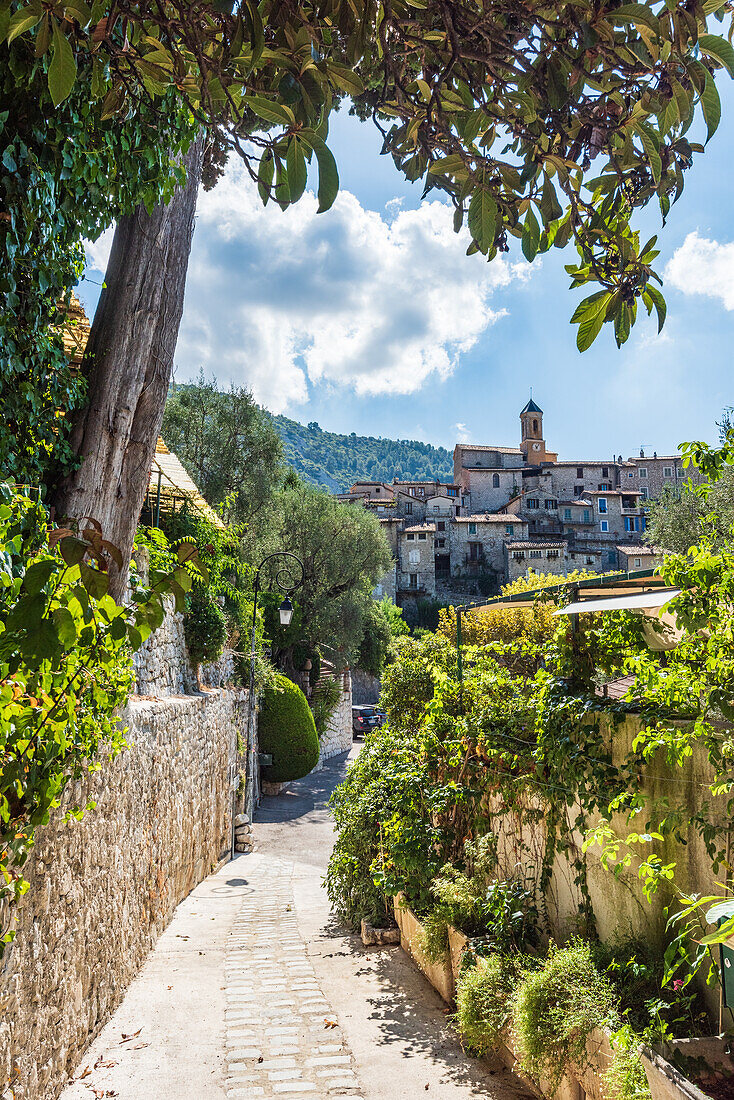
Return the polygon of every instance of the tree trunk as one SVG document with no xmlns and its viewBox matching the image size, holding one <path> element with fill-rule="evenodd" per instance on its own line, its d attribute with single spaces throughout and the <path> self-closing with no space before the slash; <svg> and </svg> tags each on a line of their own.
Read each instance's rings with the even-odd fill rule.
<svg viewBox="0 0 734 1100">
<path fill-rule="evenodd" d="M 120 549 L 124 568 L 111 567 L 110 594 L 120 600 L 124 591 L 135 532 L 149 482 L 150 471 L 169 386 L 182 311 L 197 195 L 202 173 L 204 138 L 199 136 L 183 159 L 187 174 L 186 185 L 176 190 L 168 205 L 159 204 L 150 216 L 142 206 L 118 222 L 105 278 L 105 283 L 94 318 L 82 368 L 88 384 L 88 401 L 75 417 L 70 441 L 82 459 L 80 467 L 59 485 L 53 501 L 58 517 L 92 517 L 100 523 L 104 537 Z"/>
</svg>

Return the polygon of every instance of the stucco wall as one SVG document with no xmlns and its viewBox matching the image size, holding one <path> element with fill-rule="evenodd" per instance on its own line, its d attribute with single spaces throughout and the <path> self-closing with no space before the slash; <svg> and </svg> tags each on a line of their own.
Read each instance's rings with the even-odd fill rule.
<svg viewBox="0 0 734 1100">
<path fill-rule="evenodd" d="M 581 896 L 572 859 L 582 858 L 586 867 L 589 892 L 601 941 L 612 942 L 639 935 L 662 949 L 665 933 L 664 907 L 671 902 L 671 894 L 663 889 L 647 901 L 637 872 L 641 860 L 634 859 L 630 868 L 616 875 L 601 866 L 599 847 L 590 848 L 582 857 L 583 833 L 580 829 L 574 834 L 575 849 L 570 859 L 564 854 L 557 855 L 544 901 L 552 932 L 560 940 L 577 930 Z M 710 804 L 709 814 L 726 823 L 726 796 L 713 798 L 707 788 L 713 776 L 704 746 L 697 744 L 682 768 L 669 768 L 661 751 L 640 769 L 641 785 L 651 807 L 656 800 L 668 799 L 671 805 L 684 806 L 686 815 L 692 817 L 706 799 Z M 665 863 L 676 862 L 675 885 L 681 892 L 720 896 L 723 871 L 715 875 L 703 841 L 693 825 L 682 828 L 685 845 L 670 839 L 663 844 L 640 847 L 642 859 L 655 850 Z M 529 884 L 538 882 L 545 843 L 545 817 L 541 811 L 537 824 L 518 830 L 518 818 L 510 812 L 493 820 L 492 828 L 499 837 L 500 873 L 508 877 L 521 872 Z M 640 719 L 632 715 L 615 726 L 604 716 L 600 719 L 617 766 L 625 759 L 640 728 Z M 698 987 L 714 1019 L 718 1010 L 719 987 L 707 987 L 702 977 Z M 610 823 L 621 837 L 635 828 L 620 817 Z M 577 820 L 578 807 L 570 806 L 570 821 Z M 585 827 L 593 827 L 597 822 L 590 818 Z M 641 814 L 642 823 L 650 814 Z"/>
</svg>

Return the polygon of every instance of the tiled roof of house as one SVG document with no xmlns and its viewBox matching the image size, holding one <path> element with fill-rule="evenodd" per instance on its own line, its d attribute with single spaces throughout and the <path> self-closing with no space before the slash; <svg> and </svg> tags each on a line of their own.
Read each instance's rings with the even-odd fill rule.
<svg viewBox="0 0 734 1100">
<path fill-rule="evenodd" d="M 404 528 L 404 533 L 425 532 L 435 532 L 435 525 L 426 523 L 427 524 L 420 524 Z"/>
<path fill-rule="evenodd" d="M 640 496 L 640 491 L 636 489 L 632 489 L 590 490 L 585 489 L 584 491 L 586 496 Z"/>
<path fill-rule="evenodd" d="M 617 550 L 623 552 L 627 555 L 638 556 L 655 556 L 660 555 L 664 552 L 661 549 L 652 547 L 648 545 L 620 544 L 616 546 Z"/>
<path fill-rule="evenodd" d="M 579 467 L 609 467 L 621 465 L 613 459 L 593 460 L 585 460 L 579 459 L 577 460 L 556 460 L 549 462 L 542 461 L 541 466 Z"/>
<path fill-rule="evenodd" d="M 224 523 L 207 502 L 176 455 L 171 452 L 159 436 L 152 464 L 149 485 L 149 493 L 151 508 L 156 511 L 160 500 L 160 510 L 166 512 L 180 507 L 186 502 L 209 520 L 216 528 L 224 529 Z"/>
<path fill-rule="evenodd" d="M 577 506 L 588 507 L 591 505 L 591 501 L 583 497 L 579 497 L 571 500 L 559 500 L 558 503 L 559 507 L 564 507 Z"/>
</svg>

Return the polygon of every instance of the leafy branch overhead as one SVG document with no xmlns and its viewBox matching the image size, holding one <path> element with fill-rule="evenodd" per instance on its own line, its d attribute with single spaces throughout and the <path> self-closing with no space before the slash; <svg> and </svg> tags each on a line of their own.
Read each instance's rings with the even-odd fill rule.
<svg viewBox="0 0 734 1100">
<path fill-rule="evenodd" d="M 467 223 L 472 239 L 469 252 L 481 251 L 490 260 L 516 236 L 527 259 L 574 242 L 579 261 L 567 268 L 573 288 L 595 283 L 599 288 L 574 313 L 580 351 L 588 348 L 607 321 L 621 346 L 635 321 L 639 301 L 662 325 L 666 312 L 655 269 L 655 238 L 641 245 L 632 215 L 655 197 L 664 220 L 684 187 L 684 173 L 703 146 L 687 137 L 696 116 L 703 117 L 709 139 L 718 127 L 721 106 L 713 74 L 721 68 L 734 75 L 734 48 L 708 25 L 729 16 L 730 4 L 696 0 L 624 4 L 541 0 L 504 0 L 486 7 L 471 0 L 341 0 L 285 6 L 275 0 L 247 1 L 234 8 L 227 0 L 172 0 L 164 4 L 126 0 L 61 0 L 54 4 L 33 0 L 6 12 L 5 38 L 12 45 L 15 68 L 45 64 L 51 98 L 57 106 L 71 93 L 83 58 L 88 91 L 104 118 L 128 117 L 143 104 L 161 102 L 171 92 L 224 143 L 241 154 L 264 199 L 286 206 L 303 195 L 310 165 L 317 165 L 319 210 L 329 209 L 338 191 L 338 171 L 327 143 L 329 115 L 342 96 L 351 96 L 359 116 L 372 116 L 384 136 L 384 149 L 408 178 L 447 192 L 456 207 L 455 229 Z"/>
</svg>

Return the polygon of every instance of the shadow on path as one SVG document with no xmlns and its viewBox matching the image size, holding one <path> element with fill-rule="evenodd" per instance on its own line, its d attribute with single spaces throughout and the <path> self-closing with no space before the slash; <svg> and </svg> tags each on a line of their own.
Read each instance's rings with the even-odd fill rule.
<svg viewBox="0 0 734 1100">
<path fill-rule="evenodd" d="M 331 793 L 345 778 L 349 761 L 353 758 L 352 753 L 344 753 L 331 759 L 319 770 L 313 772 L 303 779 L 291 783 L 287 790 L 274 797 L 264 795 L 255 813 L 255 821 L 256 825 L 297 820 L 316 810 L 326 810 Z"/>
</svg>

